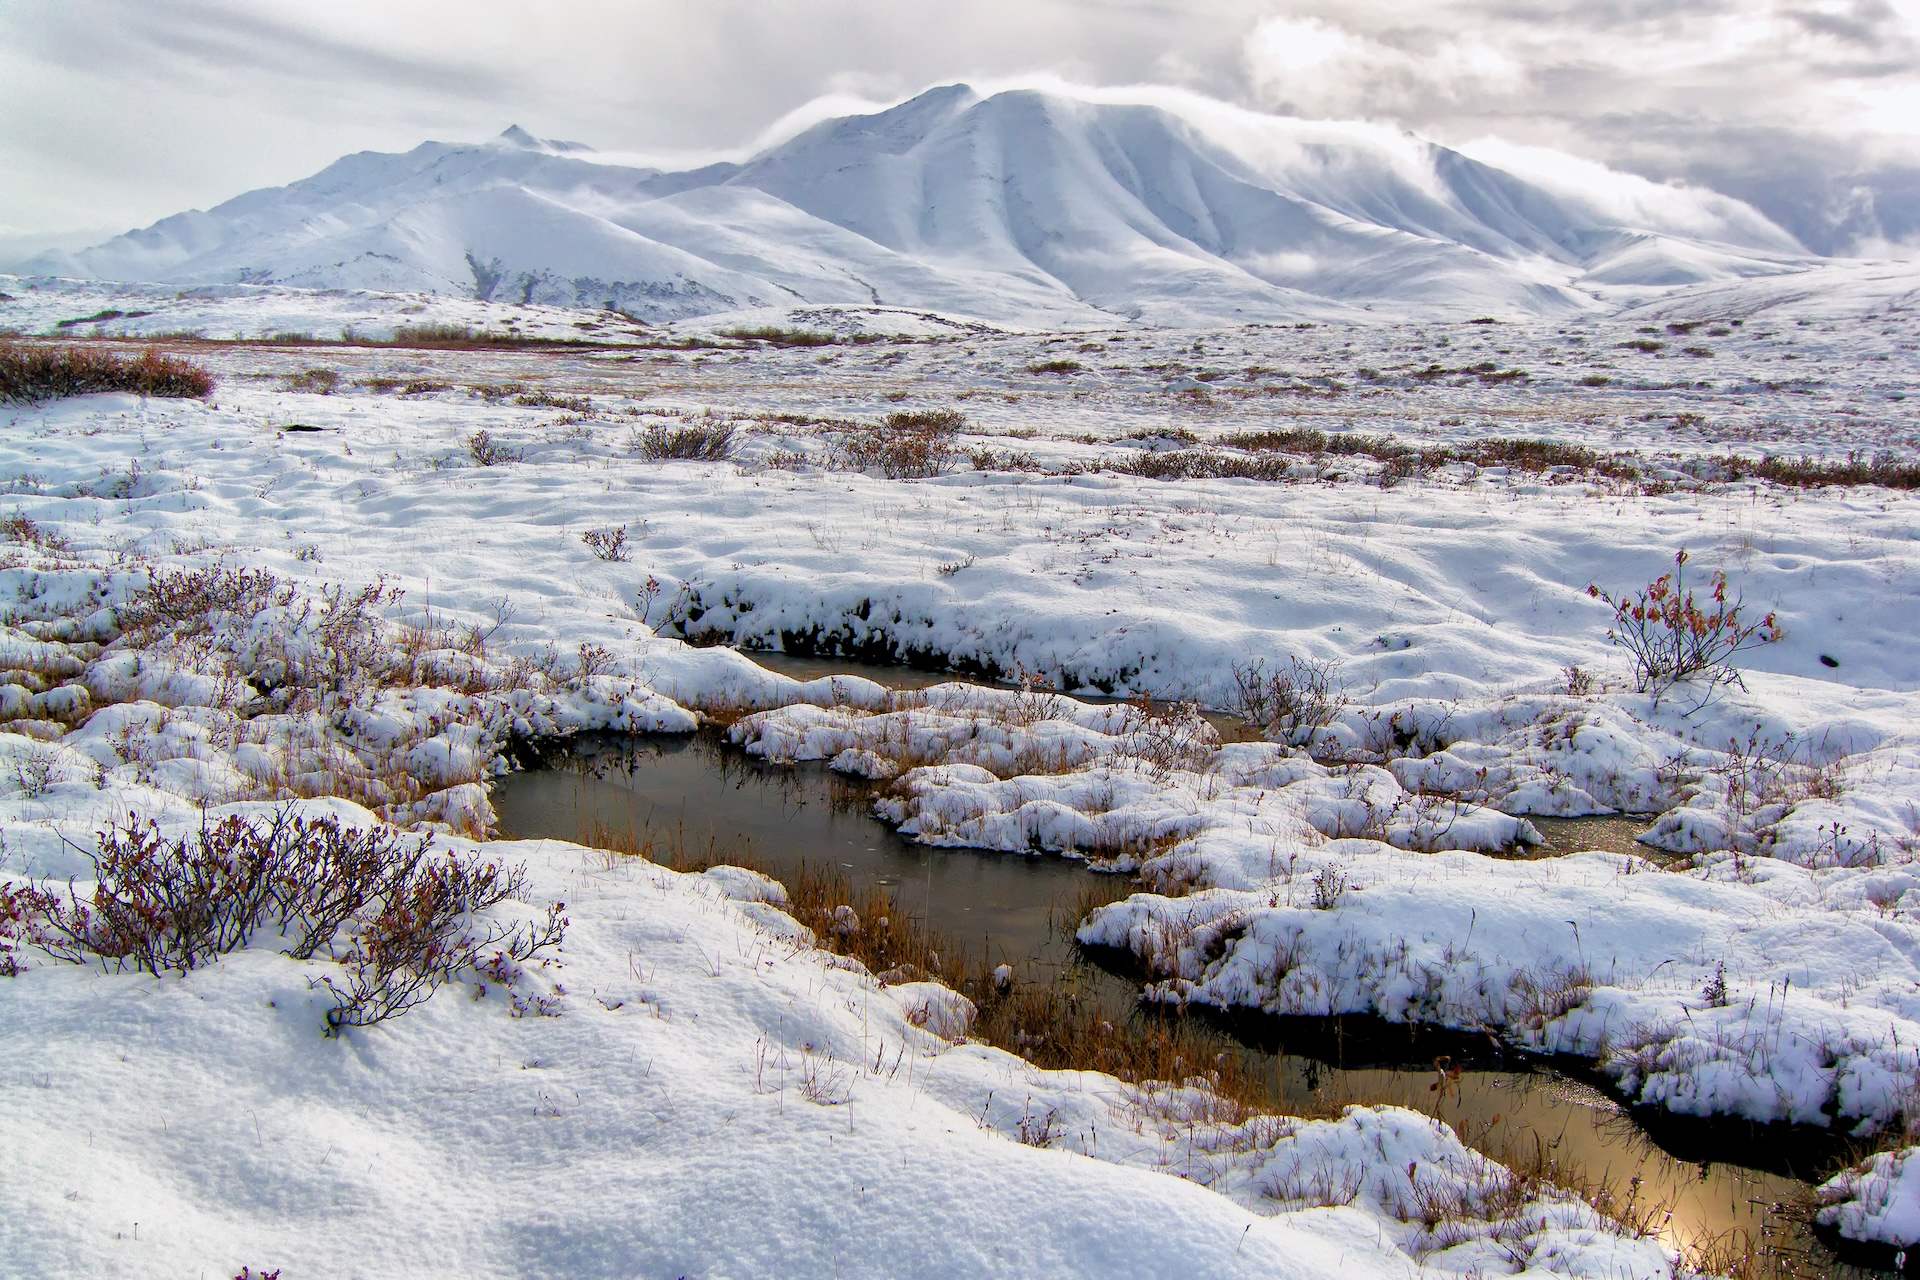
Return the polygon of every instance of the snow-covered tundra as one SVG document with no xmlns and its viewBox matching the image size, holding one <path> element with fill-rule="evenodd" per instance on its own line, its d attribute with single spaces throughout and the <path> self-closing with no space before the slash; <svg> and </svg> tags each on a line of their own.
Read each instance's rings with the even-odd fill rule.
<svg viewBox="0 0 1920 1280">
<path fill-rule="evenodd" d="M 1154 1000 L 1435 1023 L 1594 1061 L 1627 1097 L 1671 1111 L 1847 1129 L 1891 1148 L 1831 1192 L 1839 1230 L 1894 1242 L 1911 1230 L 1912 1156 L 1897 1153 L 1920 1083 L 1920 657 L 1912 331 L 1895 317 L 1800 324 L 1774 316 L 1035 335 L 868 307 L 703 321 L 585 351 L 193 344 L 220 384 L 207 400 L 94 396 L 0 409 L 4 531 L 1 922 L 0 1113 L 13 1168 L 0 1193 L 0 1266 L 28 1274 L 764 1274 L 1136 1273 L 1669 1275 L 1670 1246 L 1482 1159 L 1429 1118 L 1385 1107 L 1314 1121 L 1232 1114 L 1192 1079 L 1151 1085 L 1045 1070 L 966 1036 L 974 1010 L 937 983 L 867 972 L 797 926 L 779 886 L 739 870 L 692 875 L 566 843 L 493 841 L 490 790 L 516 739 L 600 730 L 679 733 L 716 718 L 747 752 L 884 779 L 881 816 L 928 844 L 1060 853 L 1139 878 L 1139 892 L 1089 917 L 1080 937 L 1136 954 Z M 186 851 L 226 816 L 266 824 L 287 800 L 356 832 L 390 823 L 434 835 L 436 854 L 523 870 L 472 926 L 511 954 L 448 967 L 440 994 L 370 1026 L 334 1014 L 398 930 L 355 915 L 310 949 L 278 918 L 220 956 L 159 977 L 98 953 L 99 832 Z M 1638 680 L 1607 601 L 1643 593 L 1684 551 L 1703 603 L 1719 570 L 1752 633 L 1735 682 Z M 894 692 L 862 679 L 791 681 L 711 642 L 935 662 L 1013 684 Z M 1646 853 L 1533 857 L 1533 817 L 1644 814 Z M 820 338 L 804 346 L 720 334 L 773 322 Z M 275 289 L 245 304 L 317 311 L 341 301 Z M 515 952 L 562 902 L 564 944 Z M 8 284 L 37 308 L 69 286 Z"/>
</svg>

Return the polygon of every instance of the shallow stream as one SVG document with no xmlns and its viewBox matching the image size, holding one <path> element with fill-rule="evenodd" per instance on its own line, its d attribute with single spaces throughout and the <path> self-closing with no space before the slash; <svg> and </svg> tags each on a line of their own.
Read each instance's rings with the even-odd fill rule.
<svg viewBox="0 0 1920 1280">
<path fill-rule="evenodd" d="M 543 753 L 539 765 L 497 783 L 494 800 L 504 838 L 556 838 L 591 843 L 608 836 L 692 855 L 733 852 L 781 874 L 808 864 L 833 866 L 859 887 L 880 886 L 933 929 L 1013 968 L 1021 981 L 1073 982 L 1121 1018 L 1157 1015 L 1139 1008 L 1137 983 L 1120 969 L 1124 958 L 1086 955 L 1059 926 L 1093 874 L 1065 858 L 930 847 L 908 842 L 871 814 L 871 785 L 812 765 L 773 768 L 752 759 L 711 731 L 690 737 L 586 738 Z M 1672 1206 L 1666 1234 L 1677 1244 L 1742 1233 L 1752 1251 L 1771 1254 L 1777 1275 L 1864 1276 L 1879 1274 L 1843 1265 L 1806 1225 L 1812 1185 L 1839 1160 L 1835 1144 L 1762 1129 L 1734 1119 L 1686 1120 L 1621 1106 L 1576 1064 L 1552 1064 L 1507 1051 L 1485 1038 L 1419 1033 L 1374 1019 L 1308 1020 L 1253 1017 L 1215 1020 L 1220 1051 L 1234 1053 L 1271 1078 L 1279 1095 L 1308 1113 L 1341 1103 L 1395 1104 L 1438 1116 L 1467 1137 L 1545 1144 L 1557 1159 L 1617 1185 L 1639 1177 L 1638 1202 Z M 1557 823 L 1548 836 L 1554 852 L 1629 845 L 1640 823 L 1605 819 L 1583 836 L 1581 822 Z M 1457 1079 L 1438 1089 L 1434 1058 L 1443 1053 L 1465 1069 Z M 869 675 L 869 670 L 836 663 L 802 674 L 789 660 L 780 666 L 803 678 L 835 672 Z M 902 673 L 878 669 L 900 688 Z"/>
</svg>

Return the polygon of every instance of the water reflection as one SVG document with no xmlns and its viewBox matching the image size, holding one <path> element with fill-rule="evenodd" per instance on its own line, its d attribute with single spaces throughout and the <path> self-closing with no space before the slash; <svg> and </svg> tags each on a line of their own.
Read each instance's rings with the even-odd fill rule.
<svg viewBox="0 0 1920 1280">
<path fill-rule="evenodd" d="M 652 843 L 664 853 L 749 855 L 778 874 L 806 863 L 834 865 L 860 886 L 877 884 L 939 932 L 1016 967 L 1023 980 L 1069 982 L 1120 1017 L 1142 1016 L 1123 957 L 1099 957 L 1113 967 L 1092 964 L 1054 921 L 1090 884 L 1090 873 L 1064 858 L 928 847 L 909 843 L 871 815 L 869 785 L 812 765 L 777 769 L 753 761 L 711 733 L 684 738 L 583 739 L 543 755 L 542 766 L 509 776 L 495 786 L 504 837 Z M 1396 1104 L 1441 1117 L 1476 1144 L 1578 1166 L 1625 1192 L 1631 1178 L 1640 1179 L 1636 1203 L 1672 1206 L 1663 1232 L 1678 1243 L 1743 1231 L 1754 1249 L 1774 1253 L 1781 1274 L 1873 1275 L 1842 1266 L 1804 1227 L 1804 1211 L 1778 1211 L 1777 1205 L 1803 1204 L 1833 1154 L 1806 1155 L 1735 1120 L 1647 1123 L 1588 1083 L 1500 1050 L 1492 1039 L 1419 1032 L 1370 1020 L 1236 1018 L 1216 1018 L 1219 1051 L 1234 1053 L 1272 1079 L 1280 1096 L 1307 1113 L 1346 1103 Z M 1443 1056 L 1459 1073 L 1435 1071 Z"/>
</svg>

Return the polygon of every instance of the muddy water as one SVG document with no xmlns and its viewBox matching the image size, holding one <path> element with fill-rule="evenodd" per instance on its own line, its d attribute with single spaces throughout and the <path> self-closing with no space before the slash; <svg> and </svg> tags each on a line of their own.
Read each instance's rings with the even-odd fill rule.
<svg viewBox="0 0 1920 1280">
<path fill-rule="evenodd" d="M 685 851 L 737 850 L 778 871 L 810 863 L 835 865 L 858 885 L 879 885 L 938 931 L 1013 965 L 1023 981 L 1072 981 L 1112 1008 L 1114 1017 L 1139 1016 L 1132 980 L 1090 963 L 1053 924 L 1054 913 L 1077 898 L 1090 873 L 1062 858 L 914 846 L 871 815 L 868 786 L 815 766 L 776 769 L 754 762 L 712 734 L 688 738 L 582 740 L 498 784 L 494 798 L 505 837 L 590 840 L 605 832 Z M 1322 1022 L 1238 1018 L 1218 1028 L 1220 1051 L 1239 1053 L 1272 1078 L 1283 1096 L 1305 1111 L 1348 1102 L 1399 1104 L 1438 1116 L 1474 1139 L 1545 1144 L 1556 1158 L 1622 1184 L 1638 1176 L 1640 1201 L 1673 1206 L 1665 1231 L 1677 1244 L 1742 1232 L 1754 1251 L 1769 1250 L 1788 1275 L 1869 1275 L 1841 1266 L 1805 1228 L 1803 1213 L 1775 1207 L 1803 1201 L 1827 1162 L 1735 1121 L 1651 1127 L 1583 1080 L 1462 1037 L 1421 1037 L 1374 1021 Z M 1457 1081 L 1437 1090 L 1433 1058 L 1443 1051 L 1466 1068 Z"/>
<path fill-rule="evenodd" d="M 1615 817 L 1561 818 L 1530 817 L 1530 821 L 1545 839 L 1533 852 L 1534 857 L 1553 857 L 1593 850 L 1659 860 L 1671 859 L 1674 855 L 1637 841 L 1637 837 L 1652 825 L 1653 818 L 1641 816 L 1615 816 Z"/>
</svg>

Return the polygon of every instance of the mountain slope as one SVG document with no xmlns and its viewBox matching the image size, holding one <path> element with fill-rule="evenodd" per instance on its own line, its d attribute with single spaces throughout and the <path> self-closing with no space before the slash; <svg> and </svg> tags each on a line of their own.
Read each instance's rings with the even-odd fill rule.
<svg viewBox="0 0 1920 1280">
<path fill-rule="evenodd" d="M 1772 312 L 1798 319 L 1851 320 L 1892 320 L 1920 313 L 1920 261 L 1839 260 L 1810 270 L 1784 275 L 1715 282 L 1671 293 L 1622 314 L 1640 320 L 1701 320 L 1740 319 Z"/>
<path fill-rule="evenodd" d="M 1525 178 L 1394 130 L 1253 115 L 1214 104 L 1154 104 L 1021 90 L 984 97 L 950 85 L 876 114 L 829 120 L 740 164 L 672 173 L 600 162 L 580 144 L 540 141 L 516 127 L 482 145 L 424 144 L 407 153 L 350 155 L 307 179 L 166 220 L 40 267 L 53 273 L 184 283 L 266 282 L 417 291 L 623 310 L 650 320 L 794 303 L 858 302 L 939 310 L 1050 327 L 1130 320 L 1161 324 L 1360 317 L 1372 306 L 1446 314 L 1561 314 L 1601 308 L 1600 295 L 1738 278 L 1808 265 L 1794 240 L 1738 201 L 1650 185 L 1633 196 Z"/>
</svg>

